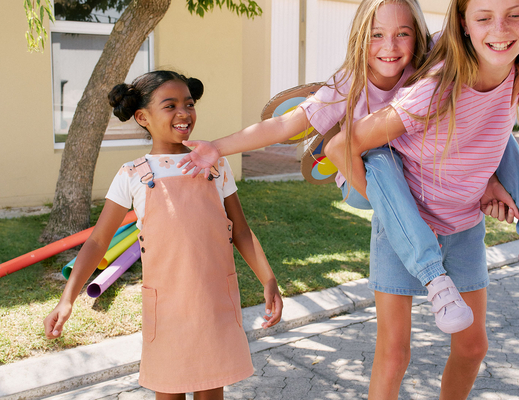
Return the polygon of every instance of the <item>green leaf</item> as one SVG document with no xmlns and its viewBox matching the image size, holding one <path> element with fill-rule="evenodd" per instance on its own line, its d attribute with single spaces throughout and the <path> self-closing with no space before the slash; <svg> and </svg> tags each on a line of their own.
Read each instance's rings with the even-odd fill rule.
<svg viewBox="0 0 519 400">
<path fill-rule="evenodd" d="M 24 0 L 24 5 L 28 26 L 28 30 L 25 35 L 27 41 L 28 51 L 33 52 L 33 51 L 38 52 L 44 50 L 46 40 L 48 39 L 48 35 L 44 25 L 45 13 L 48 16 L 50 21 L 54 22 L 54 18 L 51 0 L 35 0 L 35 2 L 31 2 L 30 0 Z"/>
<path fill-rule="evenodd" d="M 187 0 L 187 5 L 188 11 L 192 14 L 194 13 L 202 17 L 204 16 L 205 12 L 212 11 L 216 5 L 221 9 L 225 6 L 229 11 L 234 12 L 238 15 L 245 15 L 249 18 L 253 18 L 256 16 L 261 16 L 262 10 L 254 0 L 240 0 L 237 2 L 233 0 Z"/>
</svg>

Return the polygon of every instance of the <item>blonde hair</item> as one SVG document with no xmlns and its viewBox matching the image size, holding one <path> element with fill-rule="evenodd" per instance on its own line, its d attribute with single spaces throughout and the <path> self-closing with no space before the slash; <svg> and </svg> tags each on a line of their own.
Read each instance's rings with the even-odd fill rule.
<svg viewBox="0 0 519 400">
<path fill-rule="evenodd" d="M 439 175 L 441 184 L 441 168 L 447 156 L 456 128 L 456 102 L 461 93 L 463 85 L 473 87 L 477 82 L 479 66 L 476 52 L 469 37 L 464 35 L 464 31 L 461 24 L 461 18 L 464 18 L 469 0 L 451 0 L 446 16 L 442 33 L 426 61 L 409 79 L 407 83 L 411 85 L 424 78 L 431 78 L 437 80 L 436 86 L 433 92 L 426 117 L 409 114 L 415 119 L 425 124 L 422 142 L 422 156 L 425 139 L 431 119 L 436 124 L 436 141 L 438 138 L 439 122 L 446 116 L 450 116 L 446 143 L 440 160 Z M 436 170 L 436 153 L 433 162 L 433 169 Z M 434 67 L 443 61 L 443 65 L 438 68 Z M 431 112 L 434 103 L 437 111 Z M 451 91 L 444 97 L 446 91 Z"/>
<path fill-rule="evenodd" d="M 351 133 L 355 108 L 363 91 L 365 92 L 368 110 L 370 114 L 368 90 L 368 64 L 369 50 L 373 20 L 378 9 L 384 4 L 398 4 L 407 6 L 413 18 L 416 37 L 414 53 L 411 63 L 416 69 L 424 63 L 431 41 L 423 13 L 417 0 L 363 0 L 360 4 L 353 20 L 348 43 L 347 56 L 343 64 L 333 76 L 333 82 L 330 86 L 342 94 L 346 103 L 346 114 L 341 122 L 341 128 L 345 130 L 346 136 L 346 159 L 351 161 Z M 344 82 L 351 78 L 351 85 L 347 93 L 341 93 L 339 89 Z M 347 182 L 351 182 L 351 165 L 347 162 Z"/>
<path fill-rule="evenodd" d="M 463 85 L 474 87 L 477 82 L 479 71 L 479 65 L 477 53 L 469 37 L 465 33 L 460 20 L 464 17 L 470 0 L 452 0 L 449 6 L 441 36 L 435 45 L 425 63 L 408 79 L 408 84 L 416 83 L 419 79 L 430 78 L 437 80 L 426 116 L 422 117 L 409 113 L 410 116 L 425 124 L 422 143 L 422 156 L 427 131 L 431 121 L 436 124 L 436 142 L 438 138 L 439 122 L 445 117 L 450 117 L 448 127 L 446 144 L 441 156 L 439 169 L 440 183 L 441 185 L 441 169 L 447 155 L 456 131 L 456 103 L 462 91 Z M 436 171 L 436 155 L 434 155 L 433 167 Z M 438 68 L 434 67 L 443 60 L 443 64 Z M 436 111 L 432 112 L 433 104 Z"/>
</svg>

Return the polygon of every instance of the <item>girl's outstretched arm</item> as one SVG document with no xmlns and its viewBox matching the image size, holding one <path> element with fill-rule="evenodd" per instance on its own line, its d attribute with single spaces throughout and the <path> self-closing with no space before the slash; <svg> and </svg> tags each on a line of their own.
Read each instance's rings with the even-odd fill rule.
<svg viewBox="0 0 519 400">
<path fill-rule="evenodd" d="M 59 337 L 63 329 L 63 326 L 70 316 L 73 304 L 80 292 L 82 288 L 97 267 L 107 250 L 111 240 L 124 218 L 128 210 L 125 208 L 107 199 L 105 205 L 97 223 L 92 233 L 80 250 L 70 276 L 60 300 L 58 304 L 52 312 L 45 318 L 44 322 L 45 334 L 48 339 L 53 339 Z"/>
<path fill-rule="evenodd" d="M 185 165 L 182 171 L 184 174 L 193 169 L 193 178 L 205 168 L 205 177 L 208 178 L 212 166 L 216 164 L 219 157 L 257 149 L 270 145 L 284 141 L 304 131 L 310 127 L 305 111 L 300 106 L 292 112 L 257 123 L 241 130 L 231 135 L 221 138 L 211 142 L 201 141 L 184 141 L 183 144 L 190 147 L 194 147 L 193 151 L 181 159 L 177 166 L 179 168 Z"/>
<path fill-rule="evenodd" d="M 224 199 L 224 203 L 228 218 L 233 222 L 233 242 L 236 247 L 244 259 L 256 275 L 264 287 L 265 307 L 266 315 L 264 317 L 266 321 L 262 325 L 264 329 L 272 326 L 276 324 L 280 321 L 282 312 L 283 304 L 281 296 L 278 288 L 276 279 L 259 242 L 246 221 L 238 195 L 236 192 Z"/>
</svg>

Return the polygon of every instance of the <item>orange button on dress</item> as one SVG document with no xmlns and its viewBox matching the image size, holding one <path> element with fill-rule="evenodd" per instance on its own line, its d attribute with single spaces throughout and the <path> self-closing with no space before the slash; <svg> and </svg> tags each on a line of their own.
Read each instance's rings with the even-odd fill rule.
<svg viewBox="0 0 519 400">
<path fill-rule="evenodd" d="M 146 188 L 145 214 L 139 239 L 141 247 L 143 268 L 143 320 L 142 324 L 143 344 L 139 383 L 146 388 L 163 393 L 180 393 L 207 390 L 232 384 L 252 375 L 253 369 L 247 340 L 242 324 L 239 289 L 233 256 L 232 233 L 232 223 L 227 217 L 221 203 L 214 181 L 209 181 L 201 176 L 194 178 L 185 175 L 156 179 L 154 188 Z"/>
</svg>

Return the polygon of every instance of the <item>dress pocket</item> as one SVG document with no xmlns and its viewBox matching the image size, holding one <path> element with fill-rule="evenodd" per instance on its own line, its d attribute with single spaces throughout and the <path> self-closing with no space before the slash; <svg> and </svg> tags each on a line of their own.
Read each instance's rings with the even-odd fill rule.
<svg viewBox="0 0 519 400">
<path fill-rule="evenodd" d="M 242 327 L 242 314 L 240 298 L 239 287 L 236 272 L 227 276 L 228 292 L 234 308 L 236 320 L 239 326 Z"/>
<path fill-rule="evenodd" d="M 155 339 L 156 331 L 156 314 L 157 298 L 157 294 L 155 289 L 149 288 L 142 286 L 142 332 L 143 340 L 147 342 L 151 342 Z"/>
</svg>

